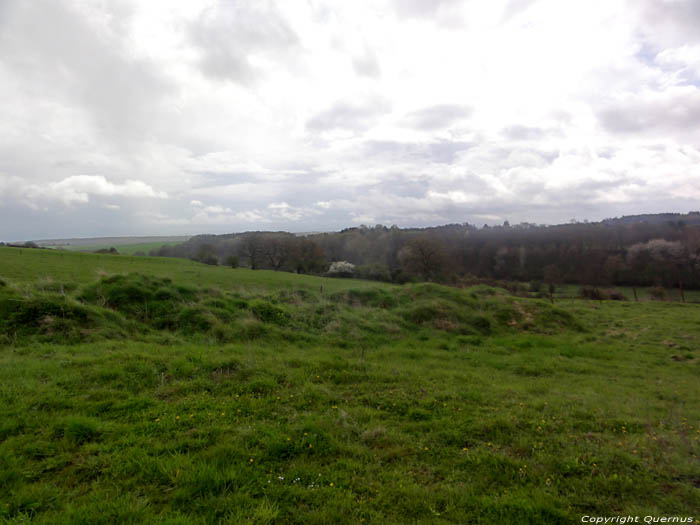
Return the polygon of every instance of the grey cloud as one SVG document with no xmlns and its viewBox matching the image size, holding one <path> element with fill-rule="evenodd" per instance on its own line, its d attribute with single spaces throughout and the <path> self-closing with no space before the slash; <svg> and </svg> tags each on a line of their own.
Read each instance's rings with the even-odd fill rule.
<svg viewBox="0 0 700 525">
<path fill-rule="evenodd" d="M 353 70 L 359 75 L 371 78 L 379 78 L 381 75 L 381 69 L 375 52 L 369 48 L 366 48 L 363 55 L 353 58 Z"/>
<path fill-rule="evenodd" d="M 118 21 L 108 25 L 96 26 L 74 7 L 64 2 L 24 2 L 5 0 L 0 23 L 0 60 L 29 97 L 44 103 L 48 100 L 60 103 L 54 107 L 66 106 L 79 113 L 84 109 L 92 121 L 96 132 L 120 140 L 139 137 L 152 126 L 160 109 L 163 98 L 171 89 L 171 85 L 148 60 L 129 58 L 121 47 L 121 39 L 126 29 L 125 12 L 111 13 Z M 43 115 L 44 122 L 55 115 Z"/>
<path fill-rule="evenodd" d="M 462 2 L 464 0 L 393 0 L 393 3 L 398 14 L 403 17 L 424 17 L 433 16 L 442 8 L 446 6 L 448 7 Z"/>
<path fill-rule="evenodd" d="M 543 129 L 536 127 L 531 127 L 519 125 L 515 125 L 502 129 L 501 134 L 506 138 L 512 140 L 540 140 L 548 134 Z"/>
<path fill-rule="evenodd" d="M 201 69 L 208 76 L 221 80 L 228 80 L 245 85 L 253 84 L 261 72 L 250 62 L 250 57 L 258 55 L 283 59 L 278 61 L 280 65 L 289 63 L 299 44 L 297 35 L 277 11 L 268 2 L 219 2 L 214 7 L 207 9 L 191 27 L 190 32 L 192 41 L 201 53 Z"/>
<path fill-rule="evenodd" d="M 460 153 L 473 147 L 474 143 L 466 142 L 441 141 L 429 143 L 421 143 L 390 141 L 380 141 L 373 140 L 365 142 L 361 156 L 377 158 L 394 162 L 413 162 L 418 161 L 442 164 L 452 164 Z"/>
<path fill-rule="evenodd" d="M 629 0 L 630 8 L 632 12 L 640 10 L 642 15 L 639 30 L 653 40 L 665 46 L 680 45 L 691 42 L 700 42 L 700 32 L 698 28 L 700 24 L 700 3 L 696 0 L 679 0 L 671 1 L 649 0 Z"/>
<path fill-rule="evenodd" d="M 526 11 L 529 7 L 538 0 L 510 0 L 507 4 L 504 9 L 502 20 L 506 21 L 516 16 L 522 12 Z"/>
<path fill-rule="evenodd" d="M 386 100 L 379 98 L 375 98 L 370 100 L 362 102 L 354 102 L 342 101 L 337 103 L 330 108 L 319 113 L 307 121 L 306 128 L 313 131 L 324 131 L 336 129 L 358 131 L 367 129 L 372 126 L 376 119 L 381 115 L 390 111 L 390 105 Z"/>
<path fill-rule="evenodd" d="M 693 91 L 685 91 L 674 96 L 669 96 L 652 100 L 645 100 L 639 97 L 628 102 L 609 104 L 599 109 L 597 115 L 604 128 L 610 132 L 623 134 L 648 131 L 671 132 L 677 132 L 696 131 L 700 120 L 700 90 L 693 88 Z"/>
<path fill-rule="evenodd" d="M 406 122 L 409 126 L 420 129 L 427 130 L 433 130 L 446 128 L 458 121 L 471 117 L 474 111 L 471 107 L 463 105 L 451 104 L 443 104 L 429 107 L 418 110 L 407 115 Z"/>
</svg>

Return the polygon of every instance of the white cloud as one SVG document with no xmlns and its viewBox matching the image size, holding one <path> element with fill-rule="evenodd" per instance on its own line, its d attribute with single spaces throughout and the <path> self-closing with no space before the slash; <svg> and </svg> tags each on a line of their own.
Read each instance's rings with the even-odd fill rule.
<svg viewBox="0 0 700 525">
<path fill-rule="evenodd" d="M 28 201 L 43 200 L 58 200 L 67 205 L 78 203 L 88 203 L 91 196 L 113 196 L 136 198 L 154 198 L 163 199 L 167 198 L 167 194 L 161 191 L 157 191 L 143 181 L 135 180 L 128 180 L 121 184 L 109 182 L 104 176 L 88 175 L 74 175 L 57 182 L 50 183 L 44 186 L 34 185 L 27 186 L 23 193 Z"/>
</svg>

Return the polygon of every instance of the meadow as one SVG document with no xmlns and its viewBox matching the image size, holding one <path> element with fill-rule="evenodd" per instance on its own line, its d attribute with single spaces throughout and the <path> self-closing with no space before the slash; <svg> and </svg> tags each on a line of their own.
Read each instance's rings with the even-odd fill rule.
<svg viewBox="0 0 700 525">
<path fill-rule="evenodd" d="M 432 284 L 390 284 L 208 266 L 184 260 L 0 248 L 0 521 L 10 523 L 576 523 L 583 515 L 696 516 L 700 505 L 700 399 L 699 395 L 700 304 L 672 302 L 588 301 L 563 295 L 555 301 L 515 297 L 501 289 L 482 286 L 459 290 Z"/>
<path fill-rule="evenodd" d="M 77 244 L 64 246 L 60 248 L 67 251 L 88 252 L 95 252 L 99 250 L 108 250 L 113 247 L 122 255 L 133 255 L 139 252 L 147 254 L 164 246 L 174 246 L 180 244 L 182 241 L 173 241 L 171 242 L 142 242 L 122 244 L 115 245 L 107 243 L 79 245 Z"/>
</svg>

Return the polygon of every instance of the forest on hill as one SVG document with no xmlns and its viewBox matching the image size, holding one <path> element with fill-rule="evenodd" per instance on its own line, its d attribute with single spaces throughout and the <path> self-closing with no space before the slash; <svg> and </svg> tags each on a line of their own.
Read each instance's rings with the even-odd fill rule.
<svg viewBox="0 0 700 525">
<path fill-rule="evenodd" d="M 198 235 L 177 246 L 164 246 L 152 251 L 152 255 L 188 258 L 206 263 L 314 274 L 326 274 L 399 283 L 422 280 L 452 284 L 466 284 L 476 281 L 515 281 L 556 285 L 562 283 L 596 286 L 657 286 L 667 288 L 700 289 L 700 211 L 686 214 L 641 215 L 594 222 L 579 222 L 550 226 L 527 223 L 477 227 L 470 224 L 451 224 L 437 227 L 404 229 L 379 225 L 348 228 L 338 232 L 300 236 L 285 232 L 250 232 L 220 235 Z"/>
</svg>

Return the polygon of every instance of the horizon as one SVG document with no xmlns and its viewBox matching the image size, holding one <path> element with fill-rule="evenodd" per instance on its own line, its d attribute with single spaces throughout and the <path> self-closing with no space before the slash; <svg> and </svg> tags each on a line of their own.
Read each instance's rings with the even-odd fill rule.
<svg viewBox="0 0 700 525">
<path fill-rule="evenodd" d="M 504 223 L 565 224 L 573 218 L 597 222 L 611 217 L 650 213 L 684 213 L 697 208 L 700 193 L 700 3 L 690 0 L 616 0 L 581 4 L 542 0 L 387 0 L 341 4 L 327 0 L 254 2 L 154 0 L 24 2 L 7 0 L 0 5 L 0 221 L 0 238 L 47 239 L 161 235 L 166 236 L 253 230 L 334 231 L 362 223 L 428 227 L 451 223 L 492 224 Z"/>
<path fill-rule="evenodd" d="M 207 232 L 202 232 L 173 235 L 149 234 L 137 235 L 99 235 L 88 237 L 69 236 L 50 238 L 17 239 L 9 240 L 0 238 L 0 243 L 8 244 L 29 242 L 44 243 L 62 241 L 77 241 L 123 239 L 123 240 L 188 238 L 187 239 L 203 235 L 238 235 L 248 233 L 289 233 L 295 235 L 313 235 L 327 233 L 339 233 L 345 230 L 364 227 L 371 229 L 380 226 L 391 228 L 398 225 L 390 225 L 378 223 L 348 226 L 333 230 L 299 231 L 255 229 L 236 231 L 229 231 L 217 233 Z M 572 224 L 594 224 L 636 217 L 674 215 L 687 216 L 700 214 L 700 211 L 691 210 L 684 212 L 678 212 L 640 213 L 611 217 L 595 220 L 573 218 L 568 221 L 560 223 L 538 223 L 531 221 L 522 221 L 518 223 L 512 223 L 506 218 L 503 222 L 476 224 L 466 222 L 456 223 L 448 223 L 433 225 L 421 225 L 397 226 L 402 230 L 438 228 L 454 224 L 467 225 L 478 229 L 503 227 L 507 222 L 509 227 L 515 227 L 523 225 L 538 227 L 554 227 Z"/>
</svg>

